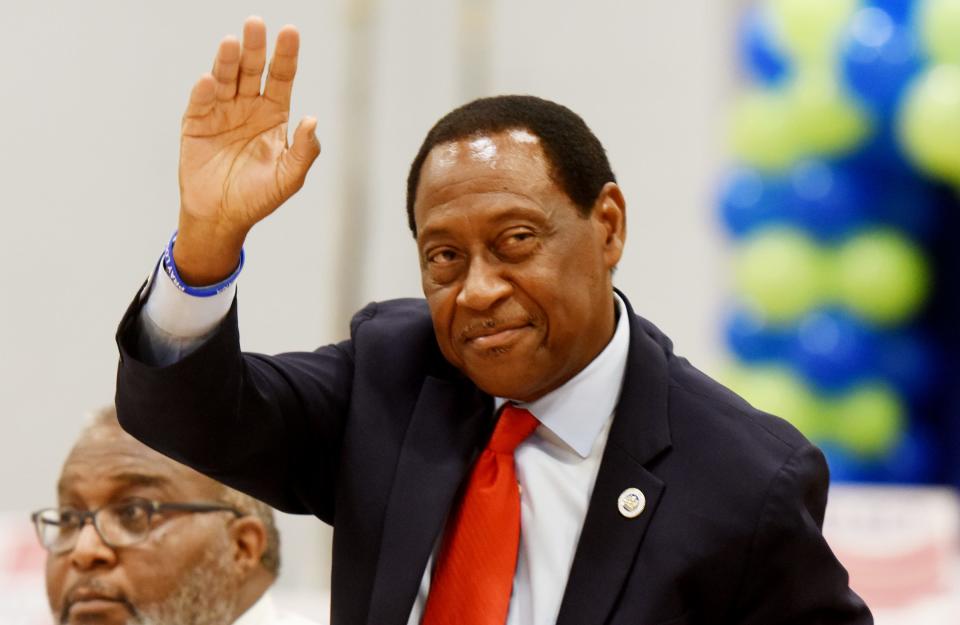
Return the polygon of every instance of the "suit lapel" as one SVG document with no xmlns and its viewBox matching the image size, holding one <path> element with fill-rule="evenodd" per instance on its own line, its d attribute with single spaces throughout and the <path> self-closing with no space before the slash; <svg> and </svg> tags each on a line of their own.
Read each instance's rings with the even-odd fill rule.
<svg viewBox="0 0 960 625">
<path fill-rule="evenodd" d="M 644 466 L 671 447 L 667 409 L 668 377 L 664 349 L 647 333 L 640 319 L 635 316 L 627 302 L 626 306 L 630 321 L 630 348 L 623 386 L 568 580 L 557 621 L 558 625 L 600 624 L 607 621 L 626 582 L 647 529 L 666 485 Z M 646 506 L 637 518 L 627 518 L 619 512 L 618 497 L 626 488 L 638 488 L 645 496 Z"/>
<path fill-rule="evenodd" d="M 490 431 L 492 405 L 489 399 L 471 384 L 429 377 L 422 388 L 406 433 L 386 511 L 368 618 L 370 625 L 404 625 L 414 602 L 426 564 L 458 489 L 475 455 Z"/>
<path fill-rule="evenodd" d="M 637 551 L 663 491 L 663 483 L 619 449 L 612 449 L 605 456 L 596 484 L 560 609 L 557 625 L 599 624 L 606 622 L 632 566 Z M 637 518 L 629 519 L 619 514 L 617 501 L 624 489 L 637 487 L 646 497 L 646 507 Z"/>
</svg>

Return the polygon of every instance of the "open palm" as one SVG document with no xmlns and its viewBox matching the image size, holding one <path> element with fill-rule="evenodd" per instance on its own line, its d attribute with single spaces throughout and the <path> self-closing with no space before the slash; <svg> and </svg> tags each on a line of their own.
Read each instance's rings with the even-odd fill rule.
<svg viewBox="0 0 960 625">
<path fill-rule="evenodd" d="M 194 86 L 182 123 L 179 175 L 181 197 L 180 236 L 186 227 L 195 240 L 198 232 L 204 237 L 222 236 L 231 243 L 242 239 L 253 225 L 271 213 L 302 186 L 306 174 L 320 150 L 315 135 L 316 119 L 307 117 L 297 126 L 292 144 L 288 146 L 287 139 L 290 100 L 299 49 L 299 34 L 293 26 L 286 26 L 279 33 L 266 80 L 261 93 L 261 82 L 266 60 L 266 28 L 262 21 L 254 17 L 245 21 L 242 45 L 235 37 L 227 37 L 219 45 L 212 72 L 201 77 Z M 209 240 L 211 249 L 227 246 Z M 193 245 L 195 241 L 184 241 L 182 245 Z"/>
</svg>

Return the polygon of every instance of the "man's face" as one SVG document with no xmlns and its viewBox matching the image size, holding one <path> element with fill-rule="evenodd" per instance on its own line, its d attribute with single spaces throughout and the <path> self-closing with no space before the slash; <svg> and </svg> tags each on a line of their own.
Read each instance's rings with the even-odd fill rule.
<svg viewBox="0 0 960 625">
<path fill-rule="evenodd" d="M 438 343 L 445 357 L 487 393 L 528 402 L 560 386 L 588 364 L 600 352 L 613 334 L 614 321 L 611 271 L 621 256 L 625 231 L 623 198 L 614 183 L 606 185 L 586 218 L 550 176 L 549 165 L 537 137 L 524 130 L 514 130 L 437 145 L 429 154 L 422 168 L 414 209 L 423 290 L 428 302 Z"/>
<path fill-rule="evenodd" d="M 231 566 L 230 547 L 226 526 L 231 516 L 227 513 L 157 515 L 150 535 L 141 543 L 114 549 L 103 543 L 90 522 L 82 528 L 76 547 L 63 554 L 48 554 L 46 576 L 48 598 L 56 623 L 73 624 L 122 625 L 134 623 L 172 625 L 180 623 L 229 624 L 233 609 L 230 599 L 240 582 Z M 141 498 L 166 502 L 213 502 L 219 490 L 215 483 L 145 447 L 112 425 L 94 427 L 79 441 L 64 464 L 58 488 L 59 506 L 83 510 L 95 510 L 106 504 L 130 498 Z"/>
</svg>

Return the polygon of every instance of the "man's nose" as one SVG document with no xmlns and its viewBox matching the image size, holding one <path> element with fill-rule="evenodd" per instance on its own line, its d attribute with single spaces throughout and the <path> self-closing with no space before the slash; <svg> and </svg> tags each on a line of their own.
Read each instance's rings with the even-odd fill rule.
<svg viewBox="0 0 960 625">
<path fill-rule="evenodd" d="M 114 550 L 104 543 L 92 522 L 84 524 L 79 530 L 77 541 L 69 557 L 73 566 L 81 570 L 86 570 L 102 566 L 112 566 L 116 561 L 116 554 Z"/>
<path fill-rule="evenodd" d="M 488 309 L 511 293 L 512 284 L 501 275 L 499 265 L 491 262 L 481 257 L 474 257 L 471 261 L 462 287 L 457 297 L 457 304 L 470 309 L 481 311 Z"/>
</svg>

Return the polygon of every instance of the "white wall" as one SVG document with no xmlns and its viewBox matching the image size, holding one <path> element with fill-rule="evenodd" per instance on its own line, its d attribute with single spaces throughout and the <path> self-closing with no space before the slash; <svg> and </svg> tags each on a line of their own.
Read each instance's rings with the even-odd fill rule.
<svg viewBox="0 0 960 625">
<path fill-rule="evenodd" d="M 716 320 L 724 289 L 723 249 L 711 208 L 712 185 L 722 165 L 722 127 L 729 90 L 733 4 L 706 0 L 679 2 L 597 0 L 592 2 L 443 0 L 355 3 L 370 10 L 365 27 L 351 32 L 347 0 L 296 2 L 234 0 L 73 2 L 62 1 L 6 3 L 0 23 L 0 54 L 5 70 L 0 106 L 0 187 L 3 191 L 0 278 L 0 461 L 2 509 L 26 511 L 52 502 L 58 468 L 87 411 L 112 399 L 116 356 L 114 326 L 175 225 L 177 206 L 176 174 L 179 120 L 192 81 L 208 68 L 220 36 L 238 30 L 246 14 L 262 14 L 273 32 L 289 21 L 301 27 L 303 44 L 293 115 L 317 114 L 323 152 L 303 191 L 251 235 L 241 288 L 241 324 L 245 348 L 264 352 L 307 348 L 345 336 L 341 312 L 365 301 L 419 294 L 415 248 L 406 228 L 403 197 L 407 166 L 433 120 L 471 95 L 521 91 L 555 99 L 580 112 L 606 145 L 629 202 L 629 247 L 617 280 L 639 310 L 664 328 L 696 363 L 717 362 Z M 288 585 L 323 586 L 326 536 L 311 519 L 285 520 Z M 343 226 L 366 208 L 358 243 L 347 240 Z M 347 160 L 353 153 L 362 184 L 349 184 Z M 487 23 L 467 20 L 461 10 L 488 11 Z M 356 107 L 359 85 L 368 88 L 367 107 Z M 343 290 L 343 277 L 356 276 L 354 290 Z M 369 51 L 368 64 L 355 51 Z"/>
</svg>

